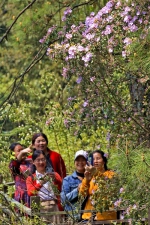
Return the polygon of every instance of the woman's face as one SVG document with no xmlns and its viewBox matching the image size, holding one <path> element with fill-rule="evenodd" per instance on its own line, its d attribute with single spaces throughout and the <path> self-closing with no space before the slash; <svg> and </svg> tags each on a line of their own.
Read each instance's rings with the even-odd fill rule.
<svg viewBox="0 0 150 225">
<path fill-rule="evenodd" d="M 80 173 L 84 173 L 87 160 L 86 162 L 86 159 L 82 156 L 78 156 L 75 161 L 75 167 L 76 171 Z"/>
<path fill-rule="evenodd" d="M 17 157 L 19 155 L 20 151 L 24 150 L 22 149 L 24 148 L 20 145 L 16 145 L 14 149 L 15 157 Z"/>
<path fill-rule="evenodd" d="M 37 150 L 41 150 L 45 152 L 47 151 L 47 143 L 45 139 L 43 138 L 45 137 L 40 136 L 35 139 L 35 144 L 34 142 L 33 147 Z"/>
<path fill-rule="evenodd" d="M 104 167 L 105 162 L 104 161 L 101 154 L 99 153 L 94 153 L 93 156 L 93 166 L 98 169 L 103 169 Z"/>
<path fill-rule="evenodd" d="M 46 159 L 43 154 L 40 154 L 33 162 L 34 166 L 35 164 L 36 170 L 40 173 L 44 173 L 45 172 L 46 164 Z"/>
</svg>

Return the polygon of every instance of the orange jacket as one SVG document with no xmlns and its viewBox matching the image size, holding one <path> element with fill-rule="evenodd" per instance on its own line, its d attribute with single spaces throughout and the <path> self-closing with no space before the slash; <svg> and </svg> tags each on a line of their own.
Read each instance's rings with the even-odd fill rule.
<svg viewBox="0 0 150 225">
<path fill-rule="evenodd" d="M 97 183 L 96 185 L 94 181 L 95 179 L 95 177 L 94 176 L 88 185 L 85 178 L 82 180 L 82 183 L 80 187 L 79 193 L 80 193 L 85 196 L 86 195 L 88 195 L 88 197 L 84 210 L 94 210 L 94 208 L 92 204 L 91 203 L 90 196 L 91 196 L 93 191 L 98 189 Z M 98 220 L 113 220 L 117 218 L 117 215 L 115 211 L 105 211 L 107 212 L 97 213 L 95 219 Z M 108 171 L 105 171 L 103 175 L 111 179 L 113 177 L 114 173 L 114 172 L 110 170 L 106 170 Z M 91 218 L 91 214 L 90 212 L 88 213 L 83 213 L 82 218 L 85 219 L 89 219 Z"/>
</svg>

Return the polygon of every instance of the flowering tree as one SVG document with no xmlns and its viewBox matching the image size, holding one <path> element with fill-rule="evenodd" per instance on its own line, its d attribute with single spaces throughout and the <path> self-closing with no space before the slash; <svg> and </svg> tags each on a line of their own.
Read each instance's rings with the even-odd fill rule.
<svg viewBox="0 0 150 225">
<path fill-rule="evenodd" d="M 62 76 L 67 80 L 69 85 L 70 80 L 76 77 L 76 91 L 74 95 L 69 92 L 67 109 L 64 113 L 66 117 L 64 122 L 68 128 L 74 123 L 79 127 L 74 131 L 77 133 L 86 128 L 93 126 L 95 130 L 99 127 L 106 126 L 109 131 L 108 136 L 113 135 L 114 130 L 118 138 L 123 137 L 139 143 L 149 139 L 149 73 L 149 20 L 149 15 L 150 3 L 148 0 L 141 3 L 140 1 L 123 1 L 111 0 L 101 9 L 97 13 L 93 12 L 82 22 L 78 23 L 73 20 L 75 8 L 67 7 L 62 18 L 64 26 L 61 30 L 57 27 L 53 27 L 49 29 L 46 35 L 40 42 L 44 43 L 48 43 L 55 34 L 58 38 L 58 42 L 48 46 L 47 53 L 50 59 L 60 59 L 63 61 Z"/>
</svg>

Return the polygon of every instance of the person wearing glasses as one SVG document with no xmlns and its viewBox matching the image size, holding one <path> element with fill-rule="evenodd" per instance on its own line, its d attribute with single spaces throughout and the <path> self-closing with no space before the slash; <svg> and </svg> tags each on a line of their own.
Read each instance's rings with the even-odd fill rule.
<svg viewBox="0 0 150 225">
<path fill-rule="evenodd" d="M 40 198 L 40 203 L 41 207 L 40 211 L 45 213 L 62 210 L 60 200 L 58 196 L 58 195 L 61 190 L 62 180 L 60 176 L 57 172 L 46 172 L 46 157 L 45 153 L 41 150 L 35 150 L 32 155 L 33 164 L 33 168 L 32 175 L 27 177 L 26 182 L 27 188 L 27 192 L 29 196 L 39 196 Z M 46 222 L 52 222 L 57 224 L 59 221 L 59 216 L 51 215 L 53 216 L 45 215 L 41 218 Z"/>
</svg>

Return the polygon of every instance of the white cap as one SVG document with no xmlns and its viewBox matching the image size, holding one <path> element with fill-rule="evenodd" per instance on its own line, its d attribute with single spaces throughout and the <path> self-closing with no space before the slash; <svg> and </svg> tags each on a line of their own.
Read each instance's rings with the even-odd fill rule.
<svg viewBox="0 0 150 225">
<path fill-rule="evenodd" d="M 76 160 L 78 156 L 83 156 L 87 161 L 88 157 L 88 153 L 87 152 L 83 150 L 78 150 L 80 151 L 77 151 L 75 155 L 75 159 L 73 160 Z"/>
</svg>

